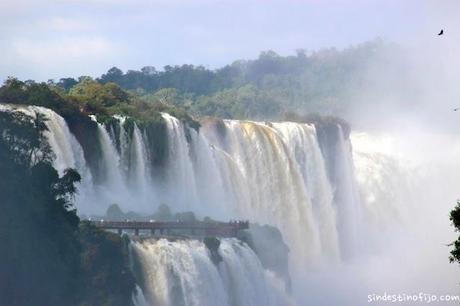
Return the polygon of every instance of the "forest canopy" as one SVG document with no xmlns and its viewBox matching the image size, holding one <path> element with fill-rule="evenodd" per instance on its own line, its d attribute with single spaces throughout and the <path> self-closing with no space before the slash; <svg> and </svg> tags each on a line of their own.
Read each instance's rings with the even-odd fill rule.
<svg viewBox="0 0 460 306">
<path fill-rule="evenodd" d="M 14 78 L 8 79 L 0 90 L 0 102 L 42 105 L 53 109 L 64 116 L 81 112 L 87 114 L 96 114 L 101 118 L 115 114 L 127 115 L 145 121 L 158 119 L 158 112 L 168 112 L 198 127 L 189 115 L 196 117 L 211 116 L 233 119 L 282 120 L 288 112 L 302 114 L 317 113 L 325 115 L 342 116 L 353 108 L 378 102 L 370 98 L 364 102 L 356 99 L 356 95 L 375 85 L 376 81 L 369 73 L 370 66 L 375 62 L 388 60 L 385 55 L 391 50 L 392 56 L 391 63 L 397 62 L 398 47 L 378 39 L 342 50 L 326 49 L 309 53 L 304 50 L 298 50 L 295 55 L 282 56 L 272 51 L 262 52 L 256 60 L 241 60 L 217 69 L 209 69 L 202 66 L 187 65 L 167 66 L 160 69 L 150 66 L 124 72 L 116 67 L 110 68 L 106 73 L 95 79 L 84 75 L 77 79 L 66 77 L 56 81 L 50 80 L 46 83 L 37 83 L 33 81 L 20 81 Z M 399 79 L 392 82 L 404 87 L 404 75 L 398 75 Z"/>
<path fill-rule="evenodd" d="M 304 50 L 297 50 L 296 54 L 291 56 L 282 56 L 272 51 L 262 52 L 257 59 L 236 61 L 219 69 L 211 70 L 201 66 L 186 65 L 166 66 L 161 70 L 148 66 L 138 70 L 130 70 L 124 72 L 115 66 L 96 80 L 102 84 L 114 83 L 147 101 L 158 101 L 181 108 L 196 116 L 213 116 L 235 119 L 281 120 L 286 112 L 296 112 L 301 114 L 316 113 L 339 116 L 353 107 L 355 94 L 375 84 L 375 80 L 368 74 L 371 64 L 384 60 L 389 49 L 395 55 L 402 54 L 397 46 L 379 39 L 342 50 L 326 49 L 310 53 Z M 397 61 L 396 55 L 391 61 Z M 57 84 L 63 84 L 62 80 Z"/>
<path fill-rule="evenodd" d="M 89 115 L 96 115 L 98 121 L 104 121 L 111 120 L 111 116 L 116 114 L 128 116 L 142 124 L 156 123 L 162 120 L 160 113 L 163 112 L 169 113 L 195 128 L 199 127 L 198 122 L 194 121 L 183 109 L 170 105 L 159 100 L 146 100 L 124 90 L 115 83 L 107 83 L 103 84 L 89 77 L 85 76 L 78 79 L 80 80 L 68 83 L 73 85 L 67 89 L 58 84 L 52 82 L 44 83 L 38 83 L 34 81 L 21 81 L 12 77 L 7 79 L 0 88 L 0 103 L 41 106 L 49 108 L 55 111 L 66 119 L 70 119 L 79 118 L 83 120 L 87 119 Z"/>
</svg>

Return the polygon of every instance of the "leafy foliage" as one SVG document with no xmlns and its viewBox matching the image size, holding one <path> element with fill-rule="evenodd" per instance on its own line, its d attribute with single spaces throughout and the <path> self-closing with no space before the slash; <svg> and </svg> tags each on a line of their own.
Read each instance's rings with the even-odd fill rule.
<svg viewBox="0 0 460 306">
<path fill-rule="evenodd" d="M 76 275 L 79 265 L 79 252 L 80 246 L 77 239 L 78 219 L 68 198 L 75 192 L 73 184 L 79 181 L 80 176 L 69 170 L 61 179 L 50 163 L 51 159 L 49 147 L 39 142 L 46 127 L 39 116 L 32 118 L 20 113 L 2 112 L 0 116 L 0 174 L 0 193 L 2 197 L 2 213 L 0 217 L 2 248 L 0 255 L 0 274 L 2 278 L 0 285 L 1 302 L 7 305 L 55 305 L 74 304 L 77 298 L 75 288 L 77 284 L 75 278 L 69 276 Z"/>
<path fill-rule="evenodd" d="M 103 122 L 112 120 L 112 115 L 118 114 L 132 117 L 139 125 L 153 123 L 162 123 L 160 112 L 170 113 L 194 128 L 199 129 L 199 123 L 185 112 L 172 105 L 168 104 L 157 96 L 149 100 L 140 98 L 127 92 L 114 83 L 106 83 L 102 84 L 88 77 L 80 77 L 79 81 L 72 82 L 68 79 L 58 83 L 36 83 L 32 81 L 24 82 L 14 78 L 8 78 L 0 89 L 0 103 L 5 103 L 42 106 L 52 109 L 61 115 L 68 121 L 85 121 L 89 115 L 96 115 L 99 121 Z M 70 89 L 68 84 L 74 84 Z"/>
<path fill-rule="evenodd" d="M 33 105 L 46 107 L 54 110 L 64 116 L 68 116 L 77 113 L 79 110 L 79 106 L 75 101 L 71 101 L 71 99 L 65 99 L 56 88 L 51 87 L 45 83 L 36 83 L 32 81 L 22 82 L 15 78 L 8 78 L 0 89 L 0 103 L 21 104 Z"/>
<path fill-rule="evenodd" d="M 84 105 L 89 112 L 102 113 L 106 112 L 107 108 L 117 105 L 124 104 L 129 104 L 129 95 L 114 83 L 108 83 L 103 85 L 89 78 L 84 78 L 69 90 L 69 95 L 77 100 L 82 105 Z"/>
<path fill-rule="evenodd" d="M 191 115 L 243 119 L 284 119 L 318 124 L 318 132 L 336 129 L 339 124 L 346 132 L 350 129 L 345 122 L 333 117 L 305 116 L 292 115 L 293 111 L 300 113 L 325 113 L 337 114 L 350 107 L 353 96 L 349 89 L 359 90 L 366 87 L 370 81 L 366 77 L 367 65 L 385 45 L 379 40 L 340 51 L 330 49 L 308 54 L 300 49 L 295 56 L 280 56 L 272 51 L 262 52 L 257 60 L 238 61 L 216 70 L 194 65 L 166 66 L 160 71 L 153 67 L 145 67 L 138 71 L 130 70 L 125 73 L 114 66 L 97 80 L 82 75 L 79 79 L 63 78 L 57 82 L 39 83 L 9 78 L 0 88 L 0 103 L 35 105 L 48 107 L 63 116 L 87 153 L 98 155 L 98 145 L 94 142 L 97 125 L 88 119 L 88 115 L 96 115 L 98 120 L 111 125 L 115 114 L 129 116 L 125 128 L 132 131 L 135 123 L 144 130 L 149 142 L 157 144 L 148 157 L 155 164 L 161 164 L 166 155 L 167 141 L 165 123 L 160 112 L 170 113 L 198 131 L 200 125 Z M 2 213 L 0 217 L 1 237 L 4 251 L 0 253 L 0 300 L 7 305 L 131 305 L 130 297 L 135 283 L 126 265 L 127 254 L 122 238 L 103 232 L 84 223 L 80 224 L 71 200 L 76 191 L 75 184 L 80 181 L 80 174 L 69 168 L 61 177 L 51 165 L 52 153 L 42 136 L 47 127 L 39 114 L 31 117 L 19 112 L 0 112 L 0 188 Z M 190 214 L 173 214 L 165 205 L 152 217 L 160 219 L 195 218 Z M 452 223 L 460 230 L 460 203 L 451 214 Z M 460 261 L 460 239 L 454 242 L 451 261 Z M 215 249 L 215 241 L 210 240 L 211 244 Z M 86 158 L 97 162 L 98 158 Z"/>
<path fill-rule="evenodd" d="M 161 121 L 160 112 L 171 113 L 198 130 L 199 124 L 189 115 L 240 119 L 279 120 L 288 112 L 340 115 L 355 105 L 355 94 L 373 85 L 374 80 L 369 77 L 369 66 L 376 58 L 380 60 L 389 49 L 394 50 L 394 46 L 380 40 L 376 40 L 343 50 L 327 49 L 308 54 L 302 49 L 292 56 L 281 56 L 272 51 L 262 52 L 256 60 L 238 61 L 216 70 L 194 65 L 166 66 L 161 70 L 148 66 L 138 71 L 130 70 L 125 73 L 116 67 L 110 69 L 97 80 L 82 75 L 78 80 L 70 78 L 61 78 L 57 83 L 51 82 L 47 83 L 22 82 L 12 78 L 8 79 L 0 90 L 0 102 L 15 103 L 40 105 L 50 107 L 65 117 L 81 113 L 98 115 L 98 120 L 105 121 L 114 113 L 129 116 L 140 122 Z"/>
<path fill-rule="evenodd" d="M 385 54 L 386 50 L 395 47 L 380 40 L 376 40 L 340 51 L 333 49 L 327 49 L 309 54 L 303 50 L 298 50 L 295 56 L 281 56 L 272 51 L 262 52 L 256 60 L 238 61 L 219 69 L 213 70 L 207 69 L 202 66 L 184 65 L 171 67 L 166 65 L 161 71 L 151 67 L 144 67 L 140 71 L 130 70 L 125 73 L 114 66 L 97 80 L 103 84 L 115 83 L 145 100 L 181 108 L 196 116 L 213 116 L 240 119 L 280 119 L 286 112 L 340 114 L 354 103 L 354 93 L 362 91 L 374 81 L 367 74 L 370 63 Z"/>
<path fill-rule="evenodd" d="M 83 249 L 81 257 L 82 261 L 81 271 L 82 283 L 84 287 L 81 306 L 92 305 L 101 305 L 122 306 L 131 305 L 131 299 L 132 293 L 135 289 L 135 280 L 127 265 L 128 259 L 128 254 L 127 245 L 119 235 L 99 230 L 86 222 L 81 222 L 80 227 L 80 239 Z"/>
<path fill-rule="evenodd" d="M 451 211 L 450 216 L 450 220 L 455 228 L 456 232 L 460 232 L 460 201 L 457 201 L 457 204 L 455 208 Z M 460 236 L 458 239 L 451 244 L 454 248 L 451 252 L 450 261 L 452 262 L 456 262 L 460 263 Z"/>
<path fill-rule="evenodd" d="M 43 138 L 43 132 L 47 130 L 43 119 L 40 115 L 29 116 L 21 112 L 1 111 L 0 116 L 0 180 L 1 208 L 0 221 L 2 248 L 0 255 L 0 302 L 5 305 L 131 305 L 130 299 L 134 284 L 131 274 L 125 268 L 125 254 L 120 240 L 95 229 L 79 228 L 79 219 L 72 204 L 73 197 L 77 190 L 75 184 L 81 180 L 80 175 L 73 169 L 66 169 L 61 177 L 51 164 L 53 157 L 48 144 Z M 106 265 L 98 266 L 102 257 L 106 261 Z M 98 286 L 87 286 L 94 283 Z"/>
</svg>

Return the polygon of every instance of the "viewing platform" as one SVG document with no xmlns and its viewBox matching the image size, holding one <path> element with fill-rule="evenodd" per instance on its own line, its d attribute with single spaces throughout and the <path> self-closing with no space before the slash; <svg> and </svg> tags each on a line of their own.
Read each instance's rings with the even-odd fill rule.
<svg viewBox="0 0 460 306">
<path fill-rule="evenodd" d="M 192 221 L 104 221 L 106 220 L 95 221 L 87 220 L 88 222 L 96 227 L 108 230 L 116 230 L 120 235 L 125 231 L 134 232 L 134 236 L 139 236 L 141 233 L 153 236 L 167 236 L 176 234 L 181 235 L 186 235 L 208 237 L 206 236 L 229 237 L 236 237 L 239 231 L 249 229 L 249 221 L 214 222 Z"/>
</svg>

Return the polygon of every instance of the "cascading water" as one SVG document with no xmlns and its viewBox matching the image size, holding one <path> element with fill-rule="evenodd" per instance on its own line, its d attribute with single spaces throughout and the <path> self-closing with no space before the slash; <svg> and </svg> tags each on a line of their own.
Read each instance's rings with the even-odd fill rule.
<svg viewBox="0 0 460 306">
<path fill-rule="evenodd" d="M 182 305 L 187 306 L 212 306 L 216 305 L 231 306 L 261 305 L 274 306 L 279 305 L 286 306 L 292 303 L 283 292 L 280 281 L 263 269 L 257 257 L 249 247 L 235 239 L 222 239 L 219 252 L 222 257 L 222 262 L 216 264 L 211 261 L 209 253 L 204 243 L 194 240 L 188 240 L 171 242 L 164 239 L 158 240 L 147 240 L 132 243 L 132 250 L 138 262 L 144 282 L 144 293 L 148 302 L 153 305 L 166 306 Z"/>
<path fill-rule="evenodd" d="M 327 177 L 325 162 L 320 149 L 317 139 L 316 128 L 312 125 L 300 124 L 285 122 L 287 123 L 273 123 L 274 128 L 280 133 L 288 147 L 294 157 L 302 176 L 305 187 L 309 192 L 310 196 L 310 200 L 313 206 L 313 215 L 318 224 L 319 228 L 322 256 L 328 258 L 327 262 L 336 261 L 340 258 L 340 254 L 337 229 L 336 224 L 336 209 L 333 205 L 333 192 L 332 187 Z"/>
<path fill-rule="evenodd" d="M 337 259 L 339 255 L 336 226 L 336 208 L 332 204 L 332 187 L 326 177 L 325 164 L 320 152 L 314 126 L 291 123 L 276 123 L 271 126 L 255 122 L 224 121 L 227 136 L 217 142 L 212 140 L 213 128 L 205 125 L 200 133 L 186 127 L 174 117 L 163 114 L 168 128 L 169 147 L 164 188 L 155 187 L 150 178 L 151 171 L 146 151 L 145 138 L 135 123 L 130 137 L 123 127 L 124 120 L 120 116 L 119 151 L 116 145 L 115 133 L 110 133 L 103 124 L 97 122 L 97 135 L 101 150 L 101 177 L 93 192 L 96 198 L 93 202 L 103 203 L 101 207 L 92 207 L 93 211 L 100 211 L 112 203 L 117 203 L 124 209 L 153 211 L 161 200 L 177 210 L 191 210 L 201 215 L 209 215 L 217 218 L 231 216 L 274 225 L 280 228 L 292 249 L 292 261 L 300 266 L 316 262 L 323 256 Z M 40 108 L 40 112 L 53 119 L 47 123 L 50 127 L 50 142 L 60 164 L 58 169 L 75 166 L 73 159 L 66 158 L 68 151 L 82 152 L 81 148 L 65 127 L 53 128 L 55 121 L 65 126 L 65 121 L 54 112 Z M 89 201 L 87 197 L 76 201 L 84 209 L 90 206 L 82 202 Z M 64 138 L 62 131 L 67 131 Z"/>
<path fill-rule="evenodd" d="M 132 298 L 132 301 L 135 306 L 149 306 L 149 304 L 146 299 L 141 288 L 137 285 L 136 284 L 136 289 L 134 294 Z"/>
<path fill-rule="evenodd" d="M 54 154 L 53 166 L 61 174 L 66 168 L 74 168 L 84 175 L 88 174 L 88 172 L 82 149 L 78 142 L 71 133 L 64 119 L 53 111 L 44 107 L 34 106 L 28 106 L 20 107 L 12 105 L 0 104 L 0 111 L 19 111 L 31 117 L 35 118 L 37 114 L 41 114 L 47 120 L 46 123 L 48 130 L 44 133 Z"/>
<path fill-rule="evenodd" d="M 335 195 L 336 197 L 338 215 L 337 224 L 343 257 L 347 259 L 352 258 L 355 252 L 362 248 L 359 246 L 360 240 L 358 236 L 364 229 L 359 227 L 362 223 L 361 214 L 360 200 L 355 180 L 352 157 L 351 144 L 349 141 L 345 141 L 343 137 L 339 137 L 337 145 L 336 158 L 337 179 Z M 341 135 L 343 133 L 342 128 L 338 126 Z"/>
<path fill-rule="evenodd" d="M 142 134 L 137 125 L 134 122 L 132 147 L 133 153 L 133 161 L 131 162 L 133 165 L 133 176 L 134 182 L 133 186 L 139 190 L 142 194 L 145 194 L 145 190 L 148 188 L 148 184 L 147 167 L 148 163 L 146 151 Z"/>
<path fill-rule="evenodd" d="M 134 123 L 130 134 L 125 127 L 126 118 L 118 117 L 117 134 L 113 126 L 106 126 L 96 121 L 98 141 L 101 153 L 96 182 L 91 192 L 77 198 L 77 206 L 85 213 L 102 213 L 111 203 L 117 203 L 125 210 L 152 212 L 163 201 L 177 211 L 191 210 L 202 216 L 208 215 L 217 219 L 240 218 L 276 226 L 280 229 L 291 250 L 290 254 L 291 270 L 305 269 L 321 262 L 338 261 L 340 257 L 339 236 L 337 229 L 337 210 L 341 203 L 334 203 L 334 187 L 327 177 L 326 162 L 322 156 L 315 127 L 307 124 L 287 123 L 266 124 L 257 122 L 224 120 L 219 128 L 212 124 L 204 124 L 199 132 L 185 126 L 177 119 L 167 114 L 162 114 L 167 126 L 168 148 L 164 174 L 160 185 L 155 185 L 159 178 L 150 177 L 156 170 L 147 158 L 148 144 L 144 132 Z M 55 154 L 59 156 L 58 161 L 65 160 L 61 168 L 75 166 L 74 161 L 65 159 L 66 153 L 62 148 L 75 147 L 74 151 L 81 152 L 80 144 L 71 141 L 70 132 L 59 138 L 61 132 L 50 129 Z M 47 124 L 58 122 L 65 125 L 65 121 L 50 110 L 38 109 L 54 119 Z M 351 152 L 344 148 L 343 155 Z"/>
<path fill-rule="evenodd" d="M 227 178 L 235 173 L 237 177 L 230 178 L 230 181 L 241 180 L 243 184 L 231 184 L 225 188 L 226 191 L 237 195 L 237 201 L 229 203 L 238 216 L 245 216 L 251 220 L 275 225 L 281 229 L 292 250 L 292 262 L 301 265 L 318 260 L 320 252 L 320 244 L 319 231 L 316 221 L 313 217 L 312 204 L 301 173 L 300 168 L 290 150 L 289 145 L 274 128 L 261 123 L 251 122 L 225 121 L 226 137 L 213 145 L 221 150 L 216 152 L 226 155 L 221 160 L 227 159 L 227 168 L 233 168 L 232 172 L 222 174 Z M 203 132 L 206 136 L 206 127 Z"/>
<path fill-rule="evenodd" d="M 102 163 L 104 187 L 107 187 L 107 193 L 110 194 L 114 190 L 124 190 L 125 188 L 121 171 L 121 164 L 120 157 L 110 136 L 108 132 L 104 126 L 100 123 L 98 123 L 95 117 L 91 118 L 97 123 L 98 131 L 98 137 L 102 153 Z"/>
<path fill-rule="evenodd" d="M 37 114 L 41 114 L 46 120 L 47 131 L 44 134 L 54 154 L 53 167 L 62 175 L 65 169 L 70 168 L 76 169 L 84 179 L 79 188 L 79 198 L 82 203 L 86 203 L 91 198 L 92 190 L 92 177 L 86 163 L 82 149 L 75 137 L 71 133 L 65 120 L 53 111 L 44 107 L 34 106 L 19 106 L 4 104 L 0 104 L 0 111 L 19 111 L 35 119 Z"/>
<path fill-rule="evenodd" d="M 398 155 L 395 148 L 383 149 L 379 142 L 386 142 L 385 137 L 353 133 L 349 140 L 339 126 L 329 126 L 327 130 L 315 125 L 285 122 L 278 123 L 226 120 L 205 120 L 199 132 L 187 127 L 179 120 L 167 114 L 162 114 L 166 125 L 167 144 L 166 157 L 160 166 L 152 160 L 152 149 L 158 144 L 150 143 L 143 127 L 132 124 L 130 129 L 126 127 L 126 118 L 114 117 L 118 122 L 111 126 L 96 122 L 94 138 L 101 152 L 91 164 L 87 149 L 78 142 L 62 117 L 43 107 L 17 107 L 0 104 L 0 111 L 15 109 L 34 116 L 36 111 L 48 118 L 46 136 L 55 155 L 54 165 L 61 173 L 65 168 L 74 167 L 83 175 L 83 182 L 75 202 L 81 214 L 102 214 L 111 203 L 118 203 L 123 210 L 151 213 L 163 202 L 176 211 L 191 210 L 201 217 L 208 216 L 219 219 L 241 218 L 278 227 L 291 250 L 289 256 L 294 295 L 299 304 L 331 305 L 331 301 L 324 302 L 325 297 L 312 297 L 325 288 L 317 288 L 318 280 L 323 278 L 326 287 L 331 285 L 331 279 L 343 281 L 347 289 L 337 289 L 338 300 L 343 304 L 358 305 L 353 301 L 347 302 L 340 292 L 348 292 L 349 274 L 319 274 L 322 268 L 345 264 L 345 268 L 357 273 L 366 282 L 380 286 L 375 277 L 355 268 L 356 256 L 363 263 L 363 253 L 375 267 L 374 256 L 390 249 L 387 242 L 391 240 L 392 251 L 412 243 L 398 241 L 407 236 L 417 241 L 428 234 L 422 230 L 413 230 L 401 224 L 417 224 L 418 228 L 426 227 L 426 222 L 444 224 L 449 209 L 432 210 L 429 203 L 445 199 L 445 203 L 455 203 L 454 190 L 438 187 L 450 170 L 450 165 L 439 167 L 438 161 L 412 163 Z M 213 305 L 217 302 L 230 305 L 285 304 L 282 293 L 263 301 L 264 292 L 278 292 L 277 280 L 261 267 L 254 254 L 244 246 L 228 240 L 222 242 L 220 251 L 225 260 L 217 266 L 213 264 L 203 244 L 196 241 L 169 242 L 161 240 L 132 243 L 145 275 L 144 293 L 146 300 L 168 305 L 181 301 L 185 305 Z M 399 258 L 400 253 L 395 251 L 375 264 L 384 267 L 392 262 L 387 258 Z M 432 242 L 430 249 L 442 250 L 434 243 L 448 244 L 453 238 L 448 235 Z M 432 255 L 433 260 L 441 261 L 449 255 L 447 250 Z M 147 303 L 140 294 L 136 300 L 139 305 Z M 388 268 L 379 272 L 391 279 Z M 441 270 L 447 275 L 453 274 L 443 266 Z M 448 175 L 451 182 L 458 176 Z M 425 262 L 422 267 L 432 267 Z M 432 217 L 428 222 L 423 216 Z"/>
</svg>

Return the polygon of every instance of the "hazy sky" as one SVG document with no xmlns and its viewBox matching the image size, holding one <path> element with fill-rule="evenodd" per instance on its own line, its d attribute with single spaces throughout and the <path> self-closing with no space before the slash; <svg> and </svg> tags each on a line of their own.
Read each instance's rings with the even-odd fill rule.
<svg viewBox="0 0 460 306">
<path fill-rule="evenodd" d="M 168 64 L 201 64 L 213 68 L 241 59 L 256 58 L 260 51 L 270 49 L 284 55 L 293 54 L 299 48 L 314 50 L 325 47 L 345 47 L 378 37 L 402 43 L 414 43 L 419 37 L 432 36 L 443 26 L 447 33 L 458 29 L 449 28 L 445 21 L 450 16 L 458 16 L 460 1 L 426 0 L 286 0 L 282 1 L 242 0 L 227 1 L 211 0 L 144 0 L 0 0 L 0 80 L 12 75 L 24 79 L 34 79 L 43 80 L 68 76 L 99 75 L 112 66 L 117 66 L 124 70 L 135 69 L 150 65 L 160 68 Z"/>
</svg>

